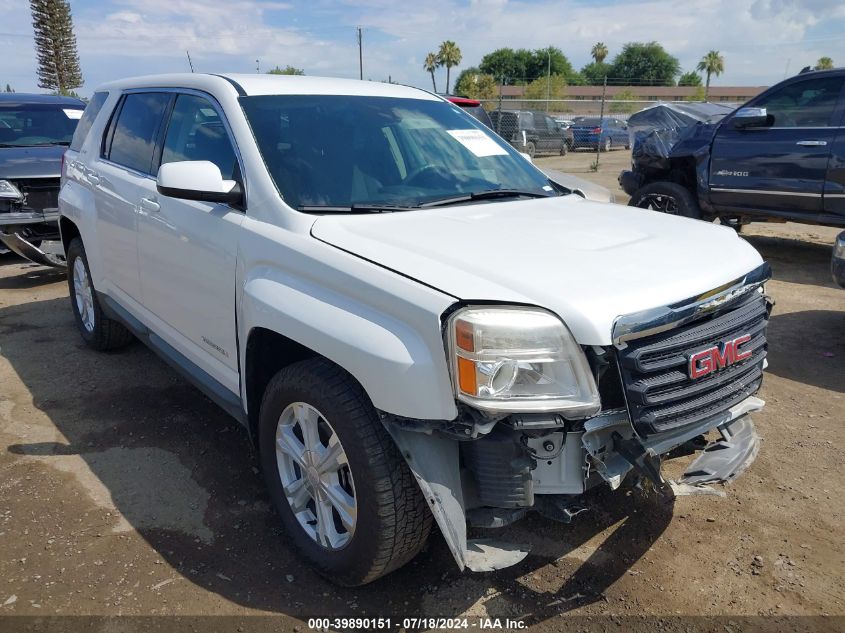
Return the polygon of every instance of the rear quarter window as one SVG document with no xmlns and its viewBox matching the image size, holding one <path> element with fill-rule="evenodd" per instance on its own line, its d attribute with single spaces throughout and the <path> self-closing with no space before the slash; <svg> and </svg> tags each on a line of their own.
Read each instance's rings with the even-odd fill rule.
<svg viewBox="0 0 845 633">
<path fill-rule="evenodd" d="M 86 106 L 84 111 L 78 123 L 70 144 L 69 148 L 76 151 L 80 150 L 93 124 L 108 96 L 108 92 L 96 92 Z"/>
</svg>

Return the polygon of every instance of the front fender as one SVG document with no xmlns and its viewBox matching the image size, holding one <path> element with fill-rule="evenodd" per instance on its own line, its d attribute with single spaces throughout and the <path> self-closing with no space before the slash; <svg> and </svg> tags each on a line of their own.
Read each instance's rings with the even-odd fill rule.
<svg viewBox="0 0 845 633">
<path fill-rule="evenodd" d="M 242 304 L 242 329 L 247 336 L 253 327 L 261 327 L 278 333 L 327 358 L 342 367 L 360 382 L 376 408 L 401 417 L 432 420 L 452 420 L 457 414 L 440 333 L 440 313 L 421 308 L 415 309 L 396 298 L 396 310 L 405 314 L 392 313 L 374 306 L 385 305 L 375 293 L 387 293 L 375 284 L 343 279 L 345 274 L 335 269 L 333 284 L 263 265 L 251 270 L 243 285 Z M 380 268 L 379 274 L 394 274 Z M 401 279 L 407 285 L 413 282 Z"/>
</svg>

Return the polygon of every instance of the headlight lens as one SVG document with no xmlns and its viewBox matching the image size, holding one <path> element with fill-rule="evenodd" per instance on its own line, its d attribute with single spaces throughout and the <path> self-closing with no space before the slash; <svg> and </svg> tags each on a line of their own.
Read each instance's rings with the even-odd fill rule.
<svg viewBox="0 0 845 633">
<path fill-rule="evenodd" d="M 18 189 L 16 186 L 7 180 L 0 180 L 0 198 L 5 199 L 22 199 L 23 197 L 22 193 Z"/>
<path fill-rule="evenodd" d="M 448 343 L 456 396 L 461 400 L 479 409 L 500 412 L 559 412 L 567 418 L 585 417 L 597 413 L 601 406 L 595 382 L 583 352 L 559 318 L 541 309 L 514 307 L 470 307 L 458 311 L 450 317 L 448 324 Z"/>
</svg>

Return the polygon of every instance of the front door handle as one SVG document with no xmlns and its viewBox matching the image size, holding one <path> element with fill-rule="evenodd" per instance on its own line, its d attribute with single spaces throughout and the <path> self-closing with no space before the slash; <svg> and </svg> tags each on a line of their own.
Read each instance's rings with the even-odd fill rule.
<svg viewBox="0 0 845 633">
<path fill-rule="evenodd" d="M 100 184 L 100 179 L 98 175 L 94 172 L 89 169 L 85 175 L 88 181 L 92 186 L 96 186 Z"/>
<path fill-rule="evenodd" d="M 803 140 L 795 143 L 800 146 L 826 146 L 828 141 L 815 140 Z"/>
<path fill-rule="evenodd" d="M 160 212 L 160 205 L 155 200 L 148 198 L 141 198 L 140 205 L 141 209 L 151 212 Z"/>
</svg>

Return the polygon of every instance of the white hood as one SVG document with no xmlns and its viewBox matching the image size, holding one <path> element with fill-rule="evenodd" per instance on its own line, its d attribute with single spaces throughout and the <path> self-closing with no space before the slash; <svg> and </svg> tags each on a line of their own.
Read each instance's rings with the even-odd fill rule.
<svg viewBox="0 0 845 633">
<path fill-rule="evenodd" d="M 589 202 L 575 195 L 545 199 L 487 203 L 376 215 L 324 216 L 317 219 L 311 231 L 315 237 L 468 302 L 477 301 L 538 305 L 560 315 L 581 345 L 609 345 L 613 321 L 619 316 L 680 301 L 736 280 L 763 263 L 759 253 L 729 228 L 636 208 Z"/>
</svg>

